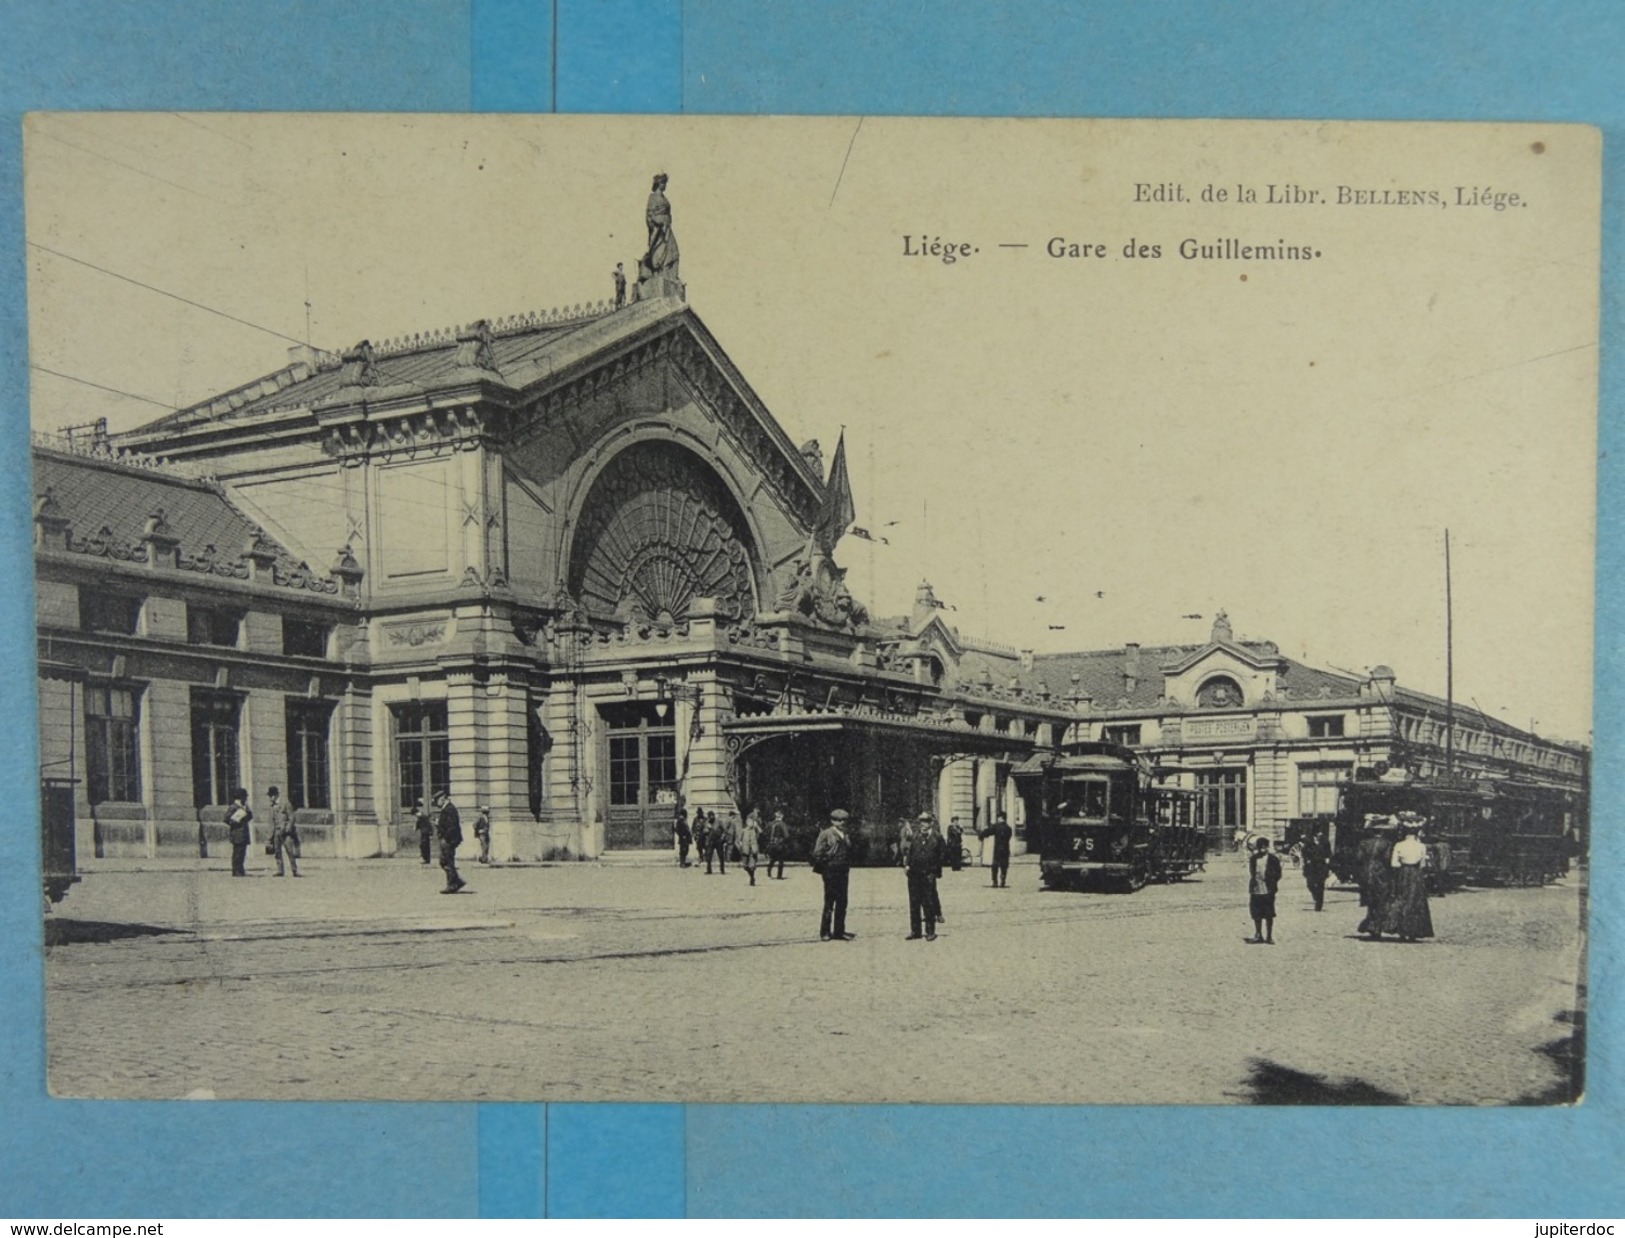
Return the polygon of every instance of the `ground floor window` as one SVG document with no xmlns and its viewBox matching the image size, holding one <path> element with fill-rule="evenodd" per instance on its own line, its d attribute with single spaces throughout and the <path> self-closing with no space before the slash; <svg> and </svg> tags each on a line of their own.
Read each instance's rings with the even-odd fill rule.
<svg viewBox="0 0 1625 1238">
<path fill-rule="evenodd" d="M 85 688 L 86 742 L 86 781 L 90 803 L 136 802 L 141 799 L 139 748 L 139 691 L 134 687 L 91 684 Z"/>
<path fill-rule="evenodd" d="M 1247 820 L 1247 781 L 1245 768 L 1200 771 L 1196 773 L 1197 807 L 1197 824 L 1210 835 L 1223 836 L 1245 827 Z"/>
<path fill-rule="evenodd" d="M 235 694 L 210 690 L 193 689 L 191 699 L 192 755 L 195 806 L 228 805 L 240 783 L 239 728 L 241 698 Z"/>
<path fill-rule="evenodd" d="M 675 802 L 677 787 L 676 729 L 639 715 L 623 715 L 606 718 L 609 748 L 610 802 L 612 807 L 643 806 Z"/>
<path fill-rule="evenodd" d="M 632 706 L 604 709 L 606 777 L 609 813 L 607 845 L 619 847 L 658 846 L 669 842 L 670 823 L 679 792 L 676 731 L 669 715 L 663 720 L 653 708 Z"/>
<path fill-rule="evenodd" d="M 287 800 L 294 809 L 327 809 L 332 807 L 329 766 L 329 731 L 332 708 L 331 703 L 305 700 L 288 700 L 286 708 L 286 734 L 288 777 Z"/>
<path fill-rule="evenodd" d="M 415 702 L 393 706 L 391 710 L 396 762 L 397 808 L 410 812 L 421 799 L 426 806 L 437 792 L 451 790 L 447 707 L 444 701 L 432 702 Z"/>
<path fill-rule="evenodd" d="M 1340 786 L 1352 776 L 1352 765 L 1347 762 L 1299 766 L 1299 792 L 1298 817 L 1330 817 L 1336 814 Z"/>
</svg>

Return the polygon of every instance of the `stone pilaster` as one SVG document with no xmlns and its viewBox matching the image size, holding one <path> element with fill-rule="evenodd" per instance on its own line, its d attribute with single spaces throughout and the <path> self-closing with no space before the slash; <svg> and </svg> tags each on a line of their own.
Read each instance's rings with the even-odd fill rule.
<svg viewBox="0 0 1625 1238">
<path fill-rule="evenodd" d="M 150 808 L 153 843 L 160 854 L 199 855 L 199 815 L 193 804 L 193 783 L 190 688 L 186 684 L 172 680 L 154 678 L 143 691 L 141 726 L 151 737 L 151 763 L 144 773 L 150 775 L 151 785 L 147 793 Z"/>
<path fill-rule="evenodd" d="M 373 698 L 370 693 L 351 682 L 337 706 L 331 723 L 334 758 L 332 785 L 336 822 L 333 845 L 338 856 L 350 858 L 395 854 L 396 847 L 395 832 L 387 826 L 391 818 L 392 788 L 384 787 L 375 793 Z M 382 804 L 374 797 L 383 794 Z"/>
<path fill-rule="evenodd" d="M 479 802 L 488 806 L 491 813 L 493 858 L 501 860 L 528 860 L 540 858 L 543 850 L 535 816 L 531 811 L 529 789 L 529 716 L 531 701 L 528 686 L 503 674 L 493 674 L 480 700 L 484 734 Z"/>
<path fill-rule="evenodd" d="M 582 855 L 587 830 L 587 785 L 595 775 L 592 744 L 592 720 L 580 686 L 572 680 L 555 681 L 543 704 L 541 716 L 553 743 L 544 767 L 547 808 L 546 819 L 538 833 L 543 849 L 570 850 L 572 854 Z"/>
<path fill-rule="evenodd" d="M 484 724 L 481 707 L 485 684 L 477 683 L 473 667 L 462 667 L 448 671 L 446 676 L 447 692 L 447 722 L 450 774 L 450 792 L 465 825 L 464 835 L 471 837 L 470 827 L 481 792 L 481 770 Z"/>
<path fill-rule="evenodd" d="M 690 697 L 696 687 L 701 695 L 697 706 L 693 700 L 678 700 L 676 712 L 680 769 L 685 749 L 687 754 L 687 775 L 684 786 L 684 796 L 689 806 L 701 806 L 711 809 L 736 808 L 727 784 L 726 749 L 722 732 L 723 702 L 715 675 L 709 672 L 690 676 L 684 683 Z"/>
</svg>

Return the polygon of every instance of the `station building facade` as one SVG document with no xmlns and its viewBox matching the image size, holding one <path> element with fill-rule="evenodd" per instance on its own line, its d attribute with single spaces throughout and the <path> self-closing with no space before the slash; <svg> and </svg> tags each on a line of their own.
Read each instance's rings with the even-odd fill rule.
<svg viewBox="0 0 1625 1238">
<path fill-rule="evenodd" d="M 877 624 L 847 589 L 827 534 L 829 490 L 816 444 L 796 448 L 688 304 L 681 283 L 655 278 L 630 305 L 577 307 L 323 354 L 297 348 L 287 367 L 130 433 L 83 443 L 36 441 L 34 471 L 42 782 L 48 806 L 72 815 L 81 856 L 191 854 L 224 844 L 223 815 L 237 784 L 262 808 L 269 785 L 285 789 L 312 852 L 357 858 L 392 854 L 412 842 L 415 803 L 447 789 L 465 810 L 488 806 L 496 858 L 530 860 L 669 846 L 675 808 L 783 812 L 806 838 L 836 805 L 873 824 L 930 810 L 978 824 L 1001 810 L 1020 817 L 1007 772 L 1037 749 L 1056 746 L 1078 719 L 1073 706 L 1043 689 L 1026 654 L 962 639 L 942 623 L 926 587 L 914 618 Z"/>
<path fill-rule="evenodd" d="M 1282 836 L 1290 820 L 1334 815 L 1339 786 L 1352 779 L 1452 774 L 1473 780 L 1515 780 L 1557 789 L 1572 798 L 1577 819 L 1584 817 L 1590 758 L 1586 748 L 1540 737 L 1478 711 L 1400 685 L 1392 668 L 1378 665 L 1362 676 L 1315 668 L 1283 655 L 1269 640 L 1237 640 L 1227 616 L 1220 612 L 1204 645 L 1143 647 L 1135 643 L 1112 649 L 1039 656 L 1035 669 L 1051 699 L 1062 699 L 1080 715 L 1066 738 L 1116 741 L 1145 755 L 1161 784 L 1198 791 L 1199 822 L 1215 840 L 1230 840 L 1238 830 Z"/>
</svg>

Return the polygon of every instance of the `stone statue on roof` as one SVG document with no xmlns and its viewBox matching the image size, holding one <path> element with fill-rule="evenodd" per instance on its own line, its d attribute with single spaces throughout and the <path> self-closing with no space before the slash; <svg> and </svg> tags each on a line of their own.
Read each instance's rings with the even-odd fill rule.
<svg viewBox="0 0 1625 1238">
<path fill-rule="evenodd" d="M 654 177 L 646 211 L 646 219 L 648 234 L 648 248 L 639 265 L 639 283 L 641 288 L 658 279 L 668 279 L 674 282 L 679 280 L 679 250 L 672 224 L 672 210 L 664 191 L 668 182 L 667 174 L 661 173 Z"/>
</svg>

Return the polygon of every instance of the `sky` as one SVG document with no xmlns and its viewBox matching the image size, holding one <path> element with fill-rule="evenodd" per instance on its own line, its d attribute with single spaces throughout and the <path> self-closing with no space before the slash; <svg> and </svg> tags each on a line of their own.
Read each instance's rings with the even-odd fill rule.
<svg viewBox="0 0 1625 1238">
<path fill-rule="evenodd" d="M 888 541 L 843 540 L 836 555 L 875 614 L 903 614 L 926 578 L 962 632 L 1037 651 L 1202 642 L 1221 607 L 1240 638 L 1273 639 L 1287 656 L 1357 673 L 1382 662 L 1408 687 L 1445 693 L 1445 528 L 1451 536 L 1456 698 L 1545 735 L 1587 741 L 1591 716 L 1600 142 L 1584 127 L 1227 122 L 56 113 L 27 118 L 25 163 L 34 429 L 107 418 L 117 432 L 278 369 L 299 340 L 328 348 L 608 297 L 615 262 L 635 270 L 651 174 L 666 171 L 689 302 L 795 442 L 845 438 L 860 525 Z M 1225 254 L 1238 245 L 1292 246 L 1313 258 L 1181 258 L 1184 241 Z M 963 247 L 946 263 L 931 241 Z"/>
</svg>

